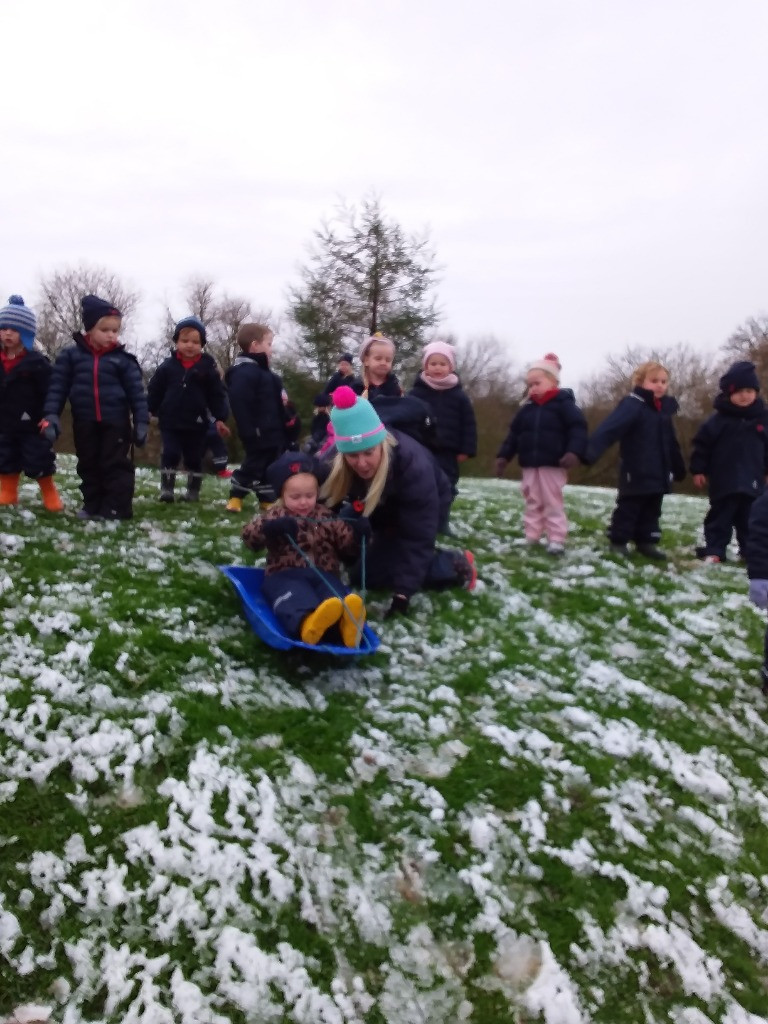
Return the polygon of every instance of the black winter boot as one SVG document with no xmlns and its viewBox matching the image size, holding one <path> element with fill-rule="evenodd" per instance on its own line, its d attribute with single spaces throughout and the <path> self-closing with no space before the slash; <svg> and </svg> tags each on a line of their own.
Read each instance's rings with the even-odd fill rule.
<svg viewBox="0 0 768 1024">
<path fill-rule="evenodd" d="M 187 488 L 185 492 L 180 499 L 187 502 L 195 502 L 199 501 L 202 481 L 202 476 L 198 473 L 189 473 L 187 479 Z"/>
<path fill-rule="evenodd" d="M 652 560 L 659 561 L 666 561 L 667 557 L 657 546 L 651 543 L 641 544 L 637 543 L 636 548 L 637 552 L 641 555 Z"/>
<path fill-rule="evenodd" d="M 175 479 L 176 475 L 175 472 L 161 471 L 161 491 L 159 501 L 167 503 L 174 503 L 174 497 Z"/>
<path fill-rule="evenodd" d="M 626 543 L 610 542 L 610 549 L 611 553 L 623 558 L 629 557 L 630 553 Z"/>
</svg>

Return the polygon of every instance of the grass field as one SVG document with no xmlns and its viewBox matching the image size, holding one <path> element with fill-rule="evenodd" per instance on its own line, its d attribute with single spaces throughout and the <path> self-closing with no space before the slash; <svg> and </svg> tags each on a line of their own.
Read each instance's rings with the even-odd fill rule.
<svg viewBox="0 0 768 1024">
<path fill-rule="evenodd" d="M 607 556 L 603 530 L 614 498 L 610 491 L 571 488 L 566 496 L 573 529 L 565 559 L 522 544 L 520 488 L 509 481 L 465 481 L 453 519 L 458 543 L 475 551 L 481 571 L 477 591 L 418 595 L 409 619 L 381 623 L 387 595 L 370 595 L 371 620 L 384 642 L 376 655 L 347 662 L 269 650 L 247 629 L 234 592 L 215 566 L 249 561 L 235 520 L 224 515 L 225 485 L 206 479 L 200 507 L 156 503 L 157 473 L 141 469 L 132 523 L 77 522 L 78 495 L 72 462 L 64 457 L 61 478 L 68 514 L 42 514 L 36 486 L 25 484 L 18 509 L 0 509 L 0 609 L 3 625 L 0 690 L 0 1017 L 63 1022 L 381 1024 L 533 1024 L 768 1024 L 768 704 L 756 685 L 765 619 L 748 604 L 743 567 L 703 565 L 691 556 L 706 505 L 698 498 L 668 497 L 664 514 L 667 567 Z"/>
</svg>

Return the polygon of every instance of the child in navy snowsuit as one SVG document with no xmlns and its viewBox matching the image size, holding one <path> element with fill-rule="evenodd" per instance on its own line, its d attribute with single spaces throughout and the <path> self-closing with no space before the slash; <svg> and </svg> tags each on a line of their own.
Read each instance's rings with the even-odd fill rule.
<svg viewBox="0 0 768 1024">
<path fill-rule="evenodd" d="M 205 450 L 210 411 L 219 432 L 227 433 L 226 420 L 229 414 L 226 392 L 214 359 L 202 351 L 206 343 L 206 328 L 196 316 L 188 316 L 176 324 L 172 337 L 176 347 L 174 353 L 162 362 L 148 384 L 148 404 L 150 415 L 158 417 L 162 440 L 160 501 L 173 503 L 176 471 L 182 459 L 187 471 L 187 488 L 181 499 L 187 501 L 199 501 L 202 478 L 202 463 Z"/>
<path fill-rule="evenodd" d="M 12 295 L 6 307 L 0 309 L 0 505 L 17 505 L 21 472 L 38 481 L 45 508 L 50 511 L 62 511 L 63 505 L 54 482 L 55 458 L 51 440 L 40 433 L 40 423 L 52 367 L 47 357 L 34 348 L 36 321 L 34 314 L 24 303 L 20 295 Z"/>
<path fill-rule="evenodd" d="M 422 400 L 430 409 L 434 423 L 434 436 L 429 446 L 437 462 L 450 481 L 454 499 L 458 492 L 459 464 L 476 455 L 477 445 L 477 434 L 475 414 L 471 402 L 456 373 L 456 362 L 455 349 L 447 342 L 433 341 L 425 347 L 422 357 L 422 370 L 408 394 Z"/>
<path fill-rule="evenodd" d="M 585 461 L 592 465 L 613 443 L 620 442 L 620 460 L 618 494 L 608 531 L 612 550 L 623 558 L 629 554 L 627 544 L 633 541 L 639 554 L 662 562 L 666 557 L 657 545 L 661 536 L 660 517 L 664 495 L 670 491 L 672 481 L 684 480 L 686 469 L 672 420 L 678 409 L 677 400 L 666 395 L 669 383 L 668 369 L 656 361 L 649 361 L 637 367 L 632 376 L 633 392 L 621 400 L 590 438 Z"/>
<path fill-rule="evenodd" d="M 87 295 L 80 301 L 84 331 L 73 334 L 75 344 L 62 349 L 54 365 L 44 406 L 44 434 L 53 442 L 60 431 L 60 416 L 68 398 L 72 412 L 74 441 L 84 507 L 77 513 L 80 519 L 131 519 L 136 470 L 131 455 L 132 443 L 140 447 L 147 441 L 148 410 L 141 372 L 137 359 L 118 342 L 122 315 L 114 305 L 94 295 Z"/>
<path fill-rule="evenodd" d="M 753 502 L 763 492 L 768 471 L 768 411 L 758 395 L 760 385 L 753 362 L 741 361 L 733 364 L 719 380 L 720 391 L 714 401 L 715 413 L 701 425 L 694 438 L 690 466 L 694 484 L 699 488 L 708 485 L 710 505 L 704 522 L 705 546 L 697 549 L 697 555 L 710 563 L 725 562 L 728 545 L 735 530 L 740 552 L 745 553 L 749 516 Z"/>
<path fill-rule="evenodd" d="M 395 353 L 394 342 L 379 332 L 364 341 L 360 347 L 359 356 L 362 369 L 360 376 L 354 378 L 350 385 L 354 392 L 371 401 L 379 396 L 400 397 L 403 393 L 399 380 L 392 370 Z"/>
<path fill-rule="evenodd" d="M 743 552 L 746 558 L 747 572 L 749 579 L 749 598 L 759 608 L 765 611 L 768 607 L 768 490 L 764 490 L 762 494 L 752 502 L 750 511 L 746 547 Z M 761 670 L 762 692 L 768 697 L 768 627 L 764 637 L 764 655 Z"/>
<path fill-rule="evenodd" d="M 547 540 L 547 553 L 558 556 L 564 554 L 568 528 L 563 493 L 569 469 L 578 465 L 585 453 L 587 438 L 586 422 L 571 390 L 559 387 L 561 366 L 556 355 L 550 353 L 530 366 L 526 376 L 528 398 L 518 411 L 497 454 L 496 475 L 501 477 L 511 459 L 517 455 L 522 471 L 522 490 L 524 498 L 524 527 L 526 542 L 537 545 L 544 536 Z"/>
<path fill-rule="evenodd" d="M 241 465 L 232 475 L 227 511 L 240 513 L 244 497 L 251 492 L 257 492 L 261 503 L 265 504 L 274 499 L 274 494 L 264 478 L 267 467 L 287 449 L 299 427 L 299 422 L 284 390 L 281 378 L 269 368 L 274 334 L 265 324 L 245 324 L 238 330 L 237 341 L 241 351 L 225 375 L 225 379 L 232 411 L 245 452 Z"/>
<path fill-rule="evenodd" d="M 351 385 L 354 380 L 353 360 L 353 356 L 351 352 L 343 352 L 340 356 L 337 362 L 337 369 L 329 379 L 324 390 L 324 394 L 331 395 L 336 388 L 342 385 Z"/>
<path fill-rule="evenodd" d="M 352 522 L 337 518 L 325 505 L 317 503 L 319 486 L 328 469 L 308 454 L 285 452 L 266 470 L 266 480 L 279 498 L 269 510 L 253 519 L 242 531 L 243 542 L 253 550 L 267 549 L 267 562 L 262 592 L 286 634 L 300 639 L 305 644 L 316 645 L 324 639 L 333 643 L 335 633 L 340 633 L 342 643 L 348 647 L 358 647 L 366 615 L 362 597 L 348 592 L 339 577 L 341 556 L 349 557 L 358 554 L 361 539 L 370 536 L 370 524 L 363 517 Z"/>
</svg>

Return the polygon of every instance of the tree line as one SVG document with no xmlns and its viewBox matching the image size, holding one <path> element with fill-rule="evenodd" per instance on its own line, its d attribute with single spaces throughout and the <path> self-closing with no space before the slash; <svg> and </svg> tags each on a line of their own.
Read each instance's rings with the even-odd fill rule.
<svg viewBox="0 0 768 1024">
<path fill-rule="evenodd" d="M 29 304 L 38 315 L 37 343 L 53 360 L 80 326 L 80 298 L 90 292 L 108 298 L 124 313 L 129 347 L 135 352 L 147 380 L 169 351 L 175 321 L 192 313 L 206 325 L 207 348 L 224 374 L 237 355 L 236 334 L 243 322 L 267 322 L 281 337 L 274 361 L 306 425 L 311 417 L 312 398 L 334 370 L 340 351 L 356 351 L 363 339 L 380 330 L 396 342 L 398 354 L 395 369 L 407 389 L 420 368 L 420 350 L 436 335 L 456 346 L 462 384 L 474 403 L 478 424 L 479 456 L 464 468 L 468 475 L 492 475 L 495 452 L 523 396 L 525 363 L 543 353 L 512 353 L 495 335 L 461 339 L 436 328 L 441 319 L 437 303 L 439 268 L 427 234 L 409 234 L 386 213 L 378 196 L 367 196 L 358 206 L 340 205 L 333 218 L 316 230 L 297 281 L 288 287 L 286 310 L 277 316 L 248 297 L 230 293 L 202 274 L 185 281 L 178 309 L 167 308 L 152 338 L 131 338 L 130 321 L 140 307 L 141 297 L 106 268 L 83 265 L 57 269 L 41 278 L 39 294 Z M 592 430 L 627 391 L 633 368 L 649 359 L 657 359 L 669 368 L 672 383 L 670 390 L 681 404 L 677 427 L 685 453 L 700 422 L 710 414 L 719 376 L 727 364 L 739 358 L 755 362 L 761 380 L 768 380 L 768 316 L 758 315 L 738 326 L 715 353 L 702 353 L 683 343 L 668 347 L 628 347 L 578 386 L 578 398 Z M 583 467 L 570 475 L 573 482 L 612 486 L 616 482 L 616 452 L 594 467 Z M 154 444 L 141 457 L 157 461 Z M 233 441 L 233 458 L 238 456 L 236 436 Z"/>
</svg>

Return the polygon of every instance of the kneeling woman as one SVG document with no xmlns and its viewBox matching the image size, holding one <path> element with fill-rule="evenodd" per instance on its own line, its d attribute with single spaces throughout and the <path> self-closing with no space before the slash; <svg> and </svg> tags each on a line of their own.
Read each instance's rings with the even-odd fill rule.
<svg viewBox="0 0 768 1024">
<path fill-rule="evenodd" d="M 477 580 L 472 553 L 436 548 L 437 527 L 446 514 L 452 498 L 450 483 L 427 449 L 407 435 L 395 430 L 388 432 L 372 405 L 344 385 L 334 391 L 331 415 L 337 453 L 322 492 L 330 506 L 335 507 L 347 501 L 354 512 L 370 519 L 372 538 L 366 554 L 366 584 L 373 588 L 391 589 L 394 593 L 388 615 L 407 612 L 411 597 L 421 589 L 459 586 L 472 590 Z"/>
<path fill-rule="evenodd" d="M 365 609 L 360 595 L 347 592 L 339 577 L 339 556 L 353 556 L 359 551 L 361 539 L 369 535 L 370 527 L 365 517 L 351 523 L 337 518 L 317 501 L 320 478 L 325 476 L 323 467 L 310 455 L 289 452 L 279 457 L 267 470 L 266 478 L 279 498 L 267 512 L 254 518 L 242 531 L 245 545 L 254 550 L 267 549 L 267 563 L 262 592 L 286 635 L 299 638 L 306 644 L 315 645 L 324 640 L 334 642 L 338 632 L 345 647 L 358 647 L 365 619 Z"/>
</svg>

